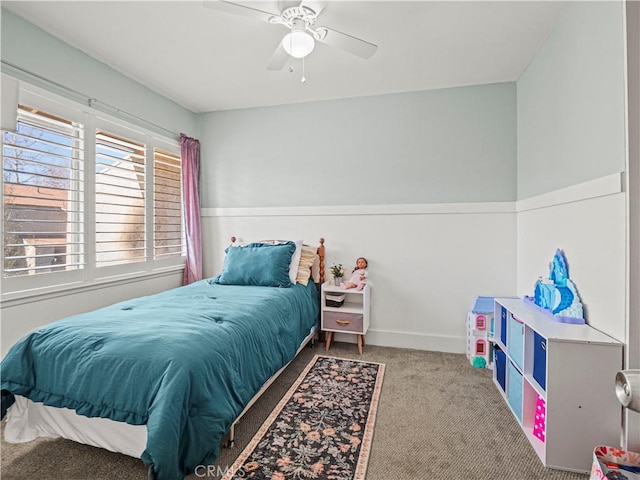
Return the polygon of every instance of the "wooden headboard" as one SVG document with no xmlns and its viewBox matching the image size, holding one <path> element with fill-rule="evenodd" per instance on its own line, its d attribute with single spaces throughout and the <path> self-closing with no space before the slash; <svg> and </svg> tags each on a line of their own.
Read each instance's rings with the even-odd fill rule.
<svg viewBox="0 0 640 480">
<path fill-rule="evenodd" d="M 319 276 L 320 284 L 323 284 L 325 280 L 325 250 L 324 243 L 325 239 L 320 237 L 319 241 L 319 245 L 316 250 L 319 258 Z M 231 243 L 234 244 L 237 240 L 236 236 L 231 236 Z"/>
<path fill-rule="evenodd" d="M 320 244 L 317 249 L 317 253 L 319 258 L 320 265 L 319 270 L 319 276 L 320 284 L 323 284 L 325 281 L 325 255 L 324 238 L 320 238 L 319 241 Z"/>
</svg>

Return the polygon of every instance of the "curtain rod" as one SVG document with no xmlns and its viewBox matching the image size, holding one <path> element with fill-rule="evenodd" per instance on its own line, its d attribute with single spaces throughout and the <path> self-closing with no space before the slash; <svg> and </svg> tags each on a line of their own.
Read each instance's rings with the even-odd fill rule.
<svg viewBox="0 0 640 480">
<path fill-rule="evenodd" d="M 53 87 L 64 96 L 71 99 L 85 104 L 89 107 L 119 116 L 129 120 L 133 119 L 133 121 L 141 126 L 146 126 L 159 133 L 163 133 L 171 135 L 172 137 L 179 138 L 180 134 L 167 129 L 161 126 L 118 108 L 78 91 L 56 82 L 3 59 L 1 62 L 3 72 L 29 83 L 35 82 L 36 86 L 47 87 Z"/>
</svg>

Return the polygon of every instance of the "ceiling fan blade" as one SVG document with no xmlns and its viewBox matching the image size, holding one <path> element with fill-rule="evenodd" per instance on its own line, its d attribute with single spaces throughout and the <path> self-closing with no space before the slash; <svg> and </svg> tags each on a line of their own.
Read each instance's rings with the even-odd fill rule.
<svg viewBox="0 0 640 480">
<path fill-rule="evenodd" d="M 270 23 L 271 18 L 280 16 L 280 12 L 273 13 L 238 3 L 222 0 L 203 0 L 203 6 L 209 8 L 221 11 L 223 11 Z"/>
<path fill-rule="evenodd" d="M 299 3 L 301 7 L 307 7 L 314 11 L 316 15 L 319 15 L 326 6 L 328 0 L 303 0 Z"/>
<path fill-rule="evenodd" d="M 267 70 L 274 71 L 281 70 L 285 65 L 290 56 L 287 53 L 284 49 L 281 42 L 280 42 L 273 55 L 268 65 L 267 66 Z"/>
<path fill-rule="evenodd" d="M 371 57 L 377 50 L 377 45 L 371 43 L 344 33 L 325 27 L 321 27 L 316 30 L 326 31 L 325 36 L 320 41 L 327 44 L 341 49 L 362 58 L 367 59 Z"/>
</svg>

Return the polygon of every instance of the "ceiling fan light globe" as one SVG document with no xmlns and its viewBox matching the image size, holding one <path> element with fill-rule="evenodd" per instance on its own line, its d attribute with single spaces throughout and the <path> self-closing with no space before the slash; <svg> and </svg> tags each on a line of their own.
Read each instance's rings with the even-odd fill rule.
<svg viewBox="0 0 640 480">
<path fill-rule="evenodd" d="M 315 42 L 312 36 L 303 31 L 295 30 L 286 34 L 282 41 L 282 45 L 285 51 L 294 58 L 301 58 L 305 57 L 311 53 L 315 46 Z"/>
</svg>

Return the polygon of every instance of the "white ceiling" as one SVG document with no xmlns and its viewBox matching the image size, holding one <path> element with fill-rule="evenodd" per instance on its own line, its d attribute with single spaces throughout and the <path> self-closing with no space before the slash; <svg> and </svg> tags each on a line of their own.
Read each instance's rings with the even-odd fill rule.
<svg viewBox="0 0 640 480">
<path fill-rule="evenodd" d="M 331 0 L 320 14 L 317 25 L 329 27 L 378 45 L 378 50 L 370 59 L 365 60 L 324 44 L 318 44 L 305 61 L 306 83 L 301 83 L 300 59 L 294 62 L 295 71 L 267 71 L 266 67 L 278 43 L 287 31 L 284 27 L 205 7 L 202 1 L 50 1 L 2 2 L 2 6 L 77 48 L 194 112 L 232 109 L 500 82 L 515 81 L 550 34 L 566 7 L 568 2 L 526 1 L 347 1 Z M 259 9 L 278 12 L 278 1 L 251 2 Z"/>
</svg>

